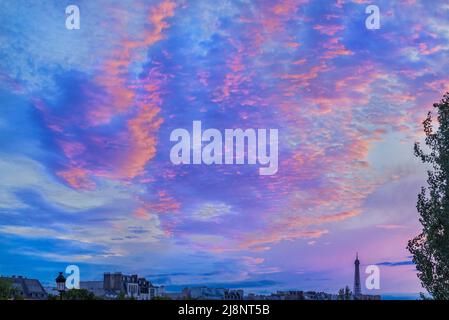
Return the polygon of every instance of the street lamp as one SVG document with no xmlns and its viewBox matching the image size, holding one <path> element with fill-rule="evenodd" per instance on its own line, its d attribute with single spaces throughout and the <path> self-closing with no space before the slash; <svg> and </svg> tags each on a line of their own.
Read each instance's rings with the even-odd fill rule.
<svg viewBox="0 0 449 320">
<path fill-rule="evenodd" d="M 56 283 L 56 288 L 58 292 L 59 290 L 60 296 L 60 300 L 62 300 L 62 295 L 65 290 L 65 286 L 66 278 L 64 277 L 62 272 L 59 272 L 59 274 L 57 278 L 55 279 Z"/>
</svg>

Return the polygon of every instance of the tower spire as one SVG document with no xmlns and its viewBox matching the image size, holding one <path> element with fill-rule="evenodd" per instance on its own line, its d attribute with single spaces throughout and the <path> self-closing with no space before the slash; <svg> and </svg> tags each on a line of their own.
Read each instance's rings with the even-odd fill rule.
<svg viewBox="0 0 449 320">
<path fill-rule="evenodd" d="M 355 264 L 354 281 L 354 297 L 356 298 L 360 296 L 361 294 L 360 272 L 359 268 L 360 262 L 358 258 L 358 252 L 356 252 L 356 259 L 354 263 Z"/>
</svg>

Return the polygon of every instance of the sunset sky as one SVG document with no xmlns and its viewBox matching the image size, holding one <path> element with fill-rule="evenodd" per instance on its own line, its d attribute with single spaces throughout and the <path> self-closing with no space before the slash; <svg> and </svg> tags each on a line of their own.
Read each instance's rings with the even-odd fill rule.
<svg viewBox="0 0 449 320">
<path fill-rule="evenodd" d="M 449 6 L 446 1 L 367 1 L 361 0 L 299 1 L 25 1 L 1 0 L 0 5 L 0 274 L 36 277 L 49 284 L 70 263 L 81 268 L 81 280 L 101 279 L 103 271 L 136 273 L 174 290 L 193 284 L 244 288 L 246 292 L 268 292 L 285 289 L 336 291 L 347 284 L 352 288 L 355 252 L 359 252 L 363 285 L 366 265 L 378 264 L 381 271 L 381 289 L 363 293 L 412 294 L 422 291 L 406 244 L 420 229 L 415 203 L 420 187 L 425 185 L 425 168 L 413 155 L 413 142 L 422 139 L 421 122 L 449 87 Z M 170 133 L 177 128 L 191 129 L 193 120 L 200 120 L 204 128 L 268 128 L 279 129 L 279 171 L 274 176 L 261 176 L 255 165 L 173 165 L 170 160 Z M 380 7 L 381 29 L 367 30 L 365 9 L 370 3 Z M 67 30 L 65 7 L 72 4 L 80 7 L 81 29 Z"/>
</svg>

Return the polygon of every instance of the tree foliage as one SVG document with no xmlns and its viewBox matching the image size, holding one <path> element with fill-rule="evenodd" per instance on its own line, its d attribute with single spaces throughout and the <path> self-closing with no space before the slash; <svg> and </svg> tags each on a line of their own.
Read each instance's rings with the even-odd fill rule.
<svg viewBox="0 0 449 320">
<path fill-rule="evenodd" d="M 5 279 L 0 279 L 0 300 L 4 300 L 9 299 L 13 297 L 13 290 L 12 283 L 9 281 Z"/>
<path fill-rule="evenodd" d="M 430 167 L 427 172 L 427 187 L 422 187 L 417 203 L 417 209 L 420 215 L 419 221 L 422 225 L 422 232 L 417 236 L 409 241 L 407 248 L 413 255 L 413 261 L 416 265 L 418 276 L 424 288 L 431 294 L 434 299 L 449 299 L 449 93 L 446 93 L 441 101 L 433 105 L 437 110 L 438 128 L 433 128 L 433 117 L 431 111 L 423 122 L 424 132 L 426 136 L 425 141 L 428 150 L 423 150 L 419 143 L 415 143 L 413 154 Z"/>
<path fill-rule="evenodd" d="M 63 293 L 63 300 L 95 300 L 100 299 L 97 297 L 92 293 L 85 289 L 72 289 Z"/>
<path fill-rule="evenodd" d="M 14 299 L 15 300 L 22 300 L 23 298 L 19 293 L 17 289 L 14 288 L 13 283 L 11 280 L 5 279 L 1 279 L 0 277 L 0 300 Z"/>
<path fill-rule="evenodd" d="M 339 289 L 338 294 L 338 300 L 351 300 L 352 295 L 352 291 L 350 290 L 349 286 L 347 286 L 344 288 Z"/>
</svg>

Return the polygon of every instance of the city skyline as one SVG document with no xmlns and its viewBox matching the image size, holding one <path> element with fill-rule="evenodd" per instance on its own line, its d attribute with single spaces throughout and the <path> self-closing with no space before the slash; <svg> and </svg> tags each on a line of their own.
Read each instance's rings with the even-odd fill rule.
<svg viewBox="0 0 449 320">
<path fill-rule="evenodd" d="M 136 274 L 125 274 L 121 272 L 103 272 L 103 279 L 81 279 L 79 266 L 73 265 L 67 266 L 65 272 L 59 272 L 53 284 L 43 287 L 39 279 L 34 279 L 21 275 L 0 276 L 0 280 L 14 284 L 15 293 L 26 299 L 52 299 L 57 296 L 62 295 L 61 291 L 81 290 L 93 294 L 90 298 L 113 300 L 131 299 L 142 300 L 164 299 L 225 300 L 380 300 L 382 296 L 369 294 L 372 288 L 365 287 L 369 293 L 361 291 L 360 274 L 359 268 L 360 262 L 357 252 L 354 263 L 355 267 L 354 276 L 353 291 L 346 285 L 339 289 L 337 293 L 309 290 L 299 290 L 298 288 L 286 290 L 278 290 L 263 293 L 247 292 L 240 287 L 230 287 L 226 284 L 216 285 L 212 287 L 207 285 L 178 285 L 178 290 L 166 290 L 165 286 L 159 286 L 143 276 Z M 408 296 L 388 296 L 384 298 L 414 299 L 418 297 Z M 374 275 L 374 282 L 378 281 L 378 275 Z"/>
<path fill-rule="evenodd" d="M 425 168 L 413 154 L 413 142 L 423 140 L 422 121 L 449 88 L 446 71 L 449 63 L 449 7 L 445 1 L 404 0 L 400 2 L 352 0 L 322 1 L 146 1 L 32 1 L 26 6 L 18 1 L 0 2 L 0 102 L 0 275 L 24 274 L 51 283 L 51 273 L 72 264 L 79 265 L 83 279 L 96 279 L 106 270 L 140 274 L 165 287 L 221 284 L 260 293 L 292 289 L 334 292 L 348 284 L 352 289 L 354 252 L 359 252 L 362 293 L 368 264 L 380 267 L 380 288 L 372 294 L 415 296 L 422 290 L 410 253 L 406 249 L 407 241 L 420 232 L 416 202 L 420 188 L 426 184 Z M 272 129 L 278 132 L 276 173 L 260 176 L 258 165 L 232 163 L 175 165 L 170 159 L 171 133 L 178 128 L 190 129 L 197 120 L 204 129 Z M 380 28 L 372 30 L 366 27 L 366 8 L 373 3 L 380 9 Z M 80 28 L 71 30 L 66 27 L 67 5 L 79 6 Z M 192 157 L 201 140 L 192 140 Z"/>
</svg>

